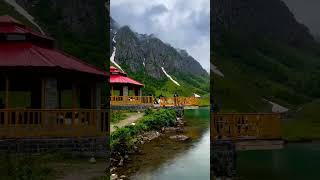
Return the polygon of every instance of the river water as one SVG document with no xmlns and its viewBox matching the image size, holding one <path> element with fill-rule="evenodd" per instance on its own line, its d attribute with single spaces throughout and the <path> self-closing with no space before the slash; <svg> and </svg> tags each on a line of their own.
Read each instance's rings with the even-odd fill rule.
<svg viewBox="0 0 320 180">
<path fill-rule="evenodd" d="M 187 142 L 179 142 L 169 139 L 170 134 L 161 137 L 147 144 L 142 147 L 143 154 L 139 155 L 134 155 L 131 162 L 125 165 L 126 174 L 129 174 L 130 179 L 139 180 L 175 180 L 179 179 L 184 180 L 210 180 L 210 136 L 209 123 L 210 125 L 209 116 L 209 108 L 200 108 L 196 110 L 186 110 L 184 118 L 187 122 L 184 134 L 190 137 L 192 139 Z"/>
<path fill-rule="evenodd" d="M 312 180 L 316 180 L 320 179 L 320 169 L 319 165 L 320 159 L 320 143 L 295 143 L 291 144 L 287 144 L 284 149 L 279 150 L 267 151 L 257 151 L 237 152 L 237 173 L 238 179 L 249 180 Z"/>
</svg>

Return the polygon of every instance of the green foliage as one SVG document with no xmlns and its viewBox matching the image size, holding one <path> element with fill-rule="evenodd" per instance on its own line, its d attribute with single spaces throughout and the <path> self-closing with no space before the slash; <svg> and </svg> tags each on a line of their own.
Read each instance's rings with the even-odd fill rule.
<svg viewBox="0 0 320 180">
<path fill-rule="evenodd" d="M 52 178 L 54 173 L 53 169 L 52 169 L 45 165 L 45 164 L 41 158 L 28 155 L 23 156 L 6 154 L 2 156 L 1 155 L 0 160 L 3 163 L 0 163 L 0 180 L 31 180 L 29 179 L 36 180 L 40 180 L 55 179 L 53 178 Z"/>
<path fill-rule="evenodd" d="M 284 134 L 284 138 L 290 141 L 303 140 L 315 140 L 315 139 L 319 140 L 320 138 L 320 115 L 318 112 L 320 108 L 320 101 L 318 100 L 313 101 L 315 102 L 308 103 L 305 105 L 299 108 L 295 114 L 288 120 L 283 123 Z"/>
<path fill-rule="evenodd" d="M 145 115 L 145 116 L 149 115 L 153 113 L 153 109 L 152 108 L 148 108 L 144 111 Z"/>
<path fill-rule="evenodd" d="M 128 116 L 128 115 L 127 111 L 122 111 L 118 110 L 118 111 L 113 110 L 111 113 L 111 121 L 112 123 L 116 123 L 127 118 Z"/>
<path fill-rule="evenodd" d="M 175 123 L 176 114 L 174 110 L 162 109 L 161 110 L 153 111 L 151 109 L 150 114 L 149 114 L 145 116 L 134 125 L 128 125 L 124 127 L 120 128 L 119 128 L 111 134 L 111 140 L 110 144 L 111 148 L 112 151 L 116 151 L 121 153 L 125 153 L 125 151 L 131 148 L 135 141 L 135 137 L 140 134 L 147 131 L 154 130 L 158 130 L 162 128 L 162 127 L 166 127 L 173 126 Z"/>
</svg>

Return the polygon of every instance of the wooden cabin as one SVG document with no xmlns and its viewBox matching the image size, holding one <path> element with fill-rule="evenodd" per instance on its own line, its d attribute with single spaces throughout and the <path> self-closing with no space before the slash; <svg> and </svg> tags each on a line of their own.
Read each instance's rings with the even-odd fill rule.
<svg viewBox="0 0 320 180">
<path fill-rule="evenodd" d="M 0 16 L 0 138 L 49 137 L 81 137 L 106 136 L 108 131 L 108 115 L 107 111 L 101 108 L 101 92 L 108 74 L 104 71 L 82 61 L 55 48 L 53 39 L 49 37 L 32 30 L 16 20 L 9 16 Z"/>
<path fill-rule="evenodd" d="M 113 66 L 110 66 L 110 82 L 109 82 L 111 90 L 111 105 L 114 106 L 138 105 L 153 105 L 153 100 L 152 96 L 142 96 L 142 89 L 144 86 L 143 84 L 129 77 L 128 76 L 125 72 L 119 70 Z"/>
<path fill-rule="evenodd" d="M 144 86 L 143 84 L 129 77 L 128 77 L 126 73 L 119 70 L 113 66 L 110 66 L 110 77 L 111 95 L 114 96 L 142 96 L 142 89 Z"/>
</svg>

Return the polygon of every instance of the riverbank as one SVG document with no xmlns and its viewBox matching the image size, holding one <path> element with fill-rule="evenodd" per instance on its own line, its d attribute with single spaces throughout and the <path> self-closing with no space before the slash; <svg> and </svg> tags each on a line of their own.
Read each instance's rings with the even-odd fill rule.
<svg viewBox="0 0 320 180">
<path fill-rule="evenodd" d="M 168 179 L 177 179 L 192 180 L 194 179 L 205 180 L 209 179 L 210 169 L 210 161 L 208 157 L 210 156 L 210 131 L 209 126 L 210 122 L 209 117 L 210 117 L 209 108 L 200 108 L 198 109 L 193 109 L 185 110 L 183 118 L 184 123 L 182 128 L 172 127 L 163 128 L 166 132 L 160 132 L 160 136 L 150 141 L 139 146 L 139 152 L 130 155 L 127 162 L 120 167 L 117 167 L 116 172 L 119 176 L 125 174 L 127 178 L 132 180 L 151 179 L 157 180 Z M 183 137 L 188 137 L 188 139 L 184 141 L 179 141 L 176 139 L 171 139 L 177 135 L 185 135 Z"/>
<path fill-rule="evenodd" d="M 145 111 L 145 115 L 135 123 L 128 125 L 124 127 L 118 128 L 111 134 L 111 143 L 110 141 L 111 149 L 111 179 L 126 179 L 127 176 L 124 174 L 117 175 L 117 169 L 124 166 L 124 164 L 131 161 L 129 156 L 136 154 L 142 153 L 140 149 L 141 146 L 151 141 L 160 137 L 169 132 L 175 131 L 176 132 L 182 132 L 183 130 L 184 122 L 182 118 L 178 118 L 175 110 L 169 109 L 159 109 L 157 110 L 149 109 Z M 173 138 L 179 141 L 183 141 L 188 139 L 188 137 L 182 136 L 173 136 Z"/>
</svg>

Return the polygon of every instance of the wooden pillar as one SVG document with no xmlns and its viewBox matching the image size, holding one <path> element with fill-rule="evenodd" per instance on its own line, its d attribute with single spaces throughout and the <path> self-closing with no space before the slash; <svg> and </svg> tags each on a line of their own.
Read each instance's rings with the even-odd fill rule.
<svg viewBox="0 0 320 180">
<path fill-rule="evenodd" d="M 96 109 L 96 85 L 92 84 L 90 89 L 91 91 L 91 99 L 90 97 L 91 101 L 91 107 L 90 105 L 91 109 Z"/>
<path fill-rule="evenodd" d="M 5 80 L 5 107 L 6 109 L 9 108 L 10 104 L 9 103 L 9 82 L 10 84 L 9 79 L 6 75 Z"/>
<path fill-rule="evenodd" d="M 128 96 L 128 86 L 123 86 L 123 96 Z"/>
<path fill-rule="evenodd" d="M 78 90 L 77 85 L 74 81 L 72 84 L 72 121 L 71 123 L 73 127 L 76 123 L 75 122 L 75 114 L 78 103 Z"/>
<path fill-rule="evenodd" d="M 9 79 L 6 75 L 5 80 L 5 109 L 8 109 L 9 107 Z M 9 112 L 5 112 L 5 117 L 4 126 L 10 125 L 9 124 Z"/>
<path fill-rule="evenodd" d="M 46 105 L 45 101 L 46 97 L 45 88 L 45 81 L 43 78 L 41 81 L 42 84 L 41 87 L 42 88 L 41 91 L 42 92 L 41 97 L 41 109 L 45 109 Z"/>
<path fill-rule="evenodd" d="M 113 87 L 113 86 L 111 86 L 111 96 L 113 96 L 113 90 L 114 92 Z"/>
</svg>

